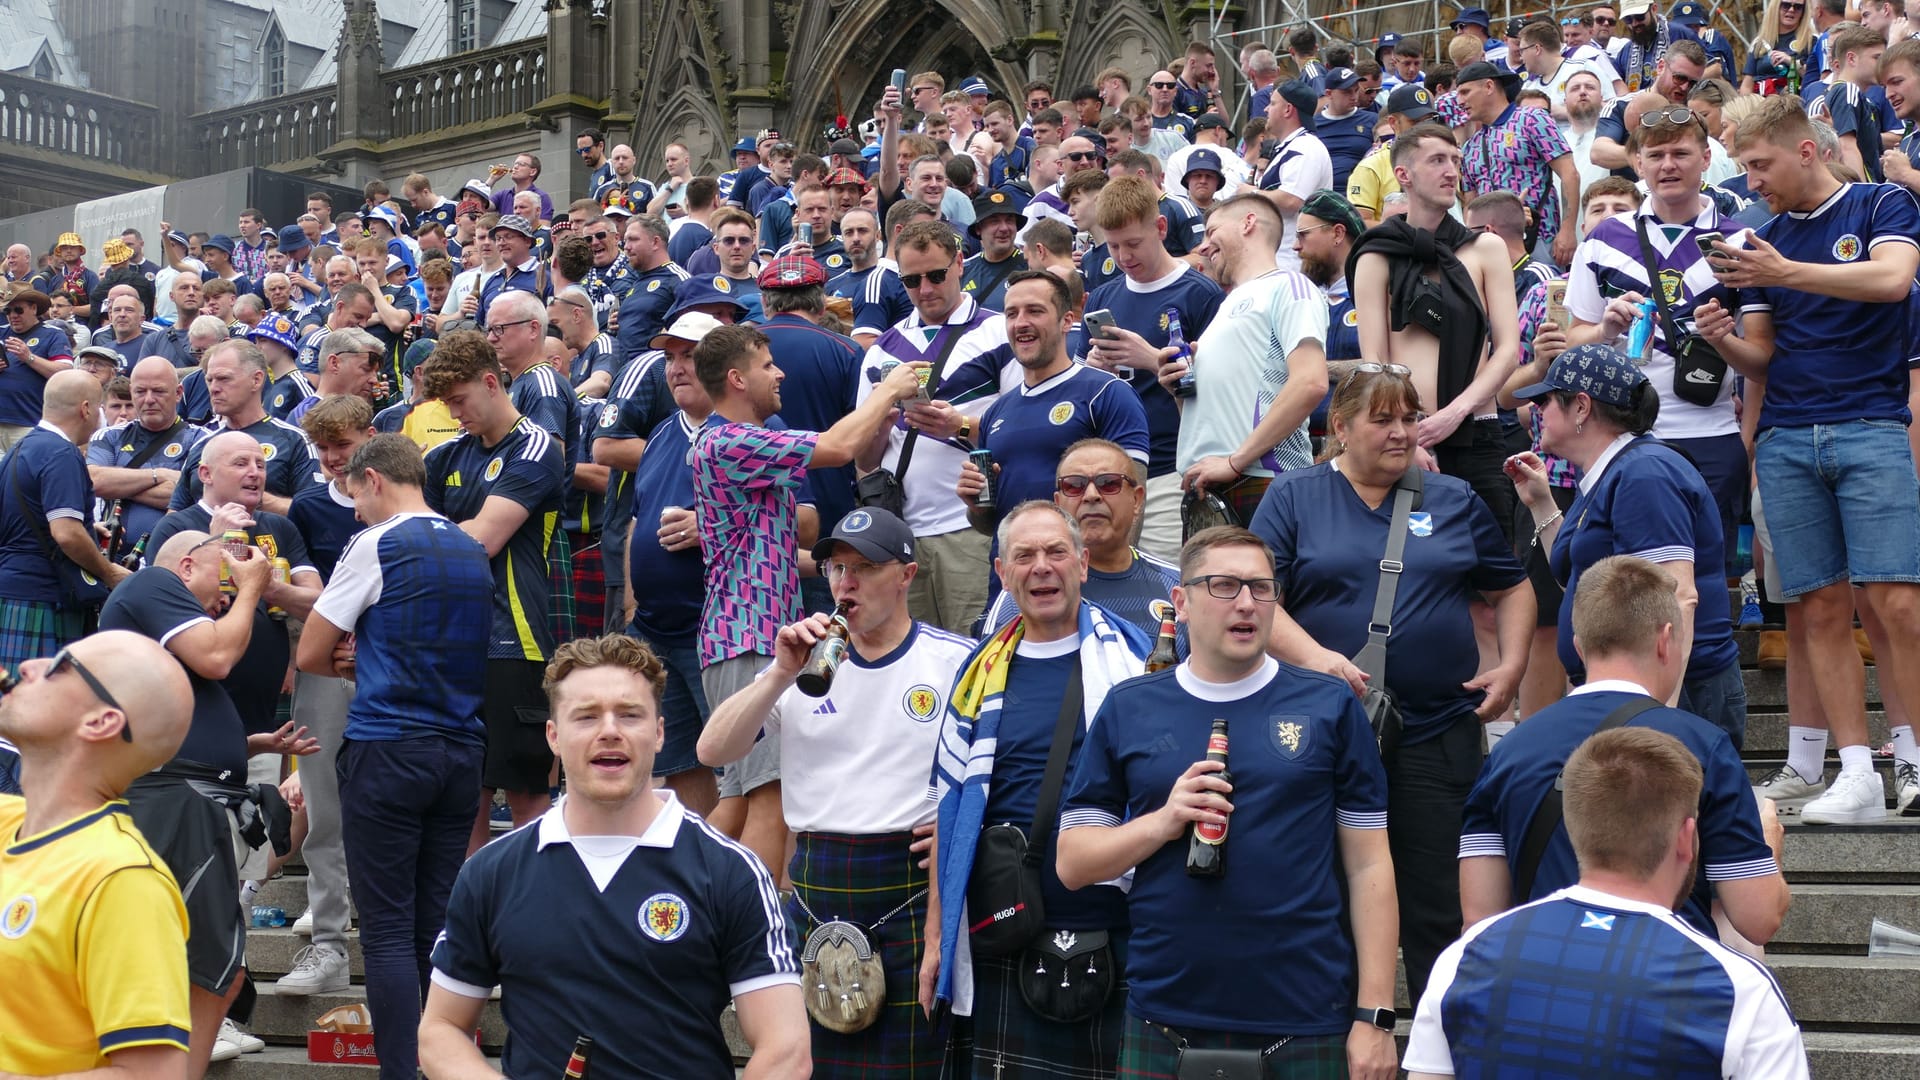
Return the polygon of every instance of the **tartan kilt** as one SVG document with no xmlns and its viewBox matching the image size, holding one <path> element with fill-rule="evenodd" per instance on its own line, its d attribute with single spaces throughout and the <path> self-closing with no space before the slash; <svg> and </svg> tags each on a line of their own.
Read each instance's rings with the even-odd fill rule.
<svg viewBox="0 0 1920 1080">
<path fill-rule="evenodd" d="M 1343 1080 L 1347 1077 L 1346 1036 L 1340 1035 L 1296 1036 L 1263 1060 L 1262 1080 Z M 1130 1013 L 1126 1017 L 1117 1076 L 1122 1080 L 1175 1080 L 1179 1053 L 1176 1043 L 1160 1028 Z M 1187 1029 L 1179 1033 L 1192 1045 L 1209 1049 L 1266 1048 L 1282 1036 Z"/>
<path fill-rule="evenodd" d="M 1015 976 L 1019 957 L 989 959 L 973 956 L 975 992 L 972 1016 L 971 1069 L 948 1074 L 979 1080 L 1021 1080 L 1025 1078 L 1056 1078 L 1060 1080 L 1109 1080 L 1116 1075 L 1127 996 L 1124 979 L 1119 980 L 1102 1011 L 1085 1022 L 1064 1024 L 1041 1017 L 1026 1004 Z M 1116 964 L 1121 972 L 1126 970 L 1127 933 L 1123 928 L 1110 931 Z"/>
<path fill-rule="evenodd" d="M 1246 476 L 1218 493 L 1243 525 L 1251 522 L 1271 482 L 1271 478 L 1262 476 Z"/>
<path fill-rule="evenodd" d="M 550 598 L 549 609 L 550 623 L 556 647 L 576 639 L 576 616 L 573 583 L 572 553 L 567 532 L 557 529 L 552 536 L 549 549 L 549 584 Z"/>
<path fill-rule="evenodd" d="M 873 1025 L 858 1033 L 840 1034 L 808 1021 L 812 1034 L 813 1078 L 819 1080 L 935 1080 L 940 1076 L 947 1044 L 946 1025 L 930 1023 L 917 1002 L 918 971 L 924 950 L 928 897 L 922 894 L 868 936 L 880 953 L 886 977 L 886 1001 Z M 927 875 L 909 849 L 913 839 L 910 833 L 859 835 L 799 832 L 789 872 L 796 892 L 822 920 L 844 919 L 866 929 L 928 885 Z M 797 901 L 788 901 L 787 914 L 797 936 L 796 953 L 800 951 L 807 935 L 816 928 Z"/>
<path fill-rule="evenodd" d="M 17 674 L 19 666 L 23 661 L 50 657 L 64 646 L 84 636 L 86 619 L 83 613 L 61 609 L 54 603 L 0 598 L 0 662 L 9 672 Z"/>
<path fill-rule="evenodd" d="M 572 587 L 575 610 L 575 629 L 578 636 L 584 638 L 597 638 L 605 632 L 607 587 L 600 533 L 568 533 L 572 562 Z"/>
</svg>

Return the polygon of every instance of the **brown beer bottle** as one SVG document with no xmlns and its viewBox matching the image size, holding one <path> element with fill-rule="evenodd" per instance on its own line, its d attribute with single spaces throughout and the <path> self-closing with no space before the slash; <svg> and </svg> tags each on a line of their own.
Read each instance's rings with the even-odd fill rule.
<svg viewBox="0 0 1920 1080">
<path fill-rule="evenodd" d="M 812 697 L 824 697 L 828 692 L 835 675 L 848 650 L 849 629 L 846 620 L 847 611 L 844 603 L 836 606 L 826 635 L 816 642 L 804 667 L 796 678 L 796 684 L 802 693 Z"/>
<path fill-rule="evenodd" d="M 588 1074 L 588 1060 L 594 1041 L 590 1036 L 581 1035 L 577 1039 L 563 1074 L 564 1080 L 583 1080 Z"/>
<path fill-rule="evenodd" d="M 1145 662 L 1145 672 L 1149 674 L 1174 667 L 1178 662 L 1176 643 L 1177 633 L 1175 612 L 1170 605 L 1163 605 L 1160 610 L 1161 622 L 1155 647 Z"/>
<path fill-rule="evenodd" d="M 1186 868 L 1187 876 L 1212 878 L 1224 876 L 1224 843 L 1227 833 L 1227 824 L 1196 821 L 1190 827 L 1190 840 Z M 1208 743 L 1206 760 L 1219 762 L 1225 765 L 1228 759 L 1228 725 L 1225 719 L 1214 719 Z M 1223 770 L 1217 775 L 1230 783 L 1229 773 Z"/>
</svg>

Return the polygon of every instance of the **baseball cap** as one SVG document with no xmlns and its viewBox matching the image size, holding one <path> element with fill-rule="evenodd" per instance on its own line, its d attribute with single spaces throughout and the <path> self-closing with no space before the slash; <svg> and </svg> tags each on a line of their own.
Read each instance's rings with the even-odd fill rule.
<svg viewBox="0 0 1920 1080">
<path fill-rule="evenodd" d="M 231 237 L 225 234 L 213 234 L 203 244 L 203 250 L 207 248 L 216 248 L 230 255 L 234 251 L 235 245 Z"/>
<path fill-rule="evenodd" d="M 508 214 L 500 217 L 489 235 L 496 234 L 500 231 L 505 230 L 517 232 L 525 236 L 530 240 L 536 238 L 537 232 L 533 224 L 523 216 L 515 214 Z"/>
<path fill-rule="evenodd" d="M 1529 20 L 1521 17 L 1514 17 L 1509 19 L 1505 25 L 1504 36 L 1508 38 L 1517 38 L 1522 30 Z"/>
<path fill-rule="evenodd" d="M 825 285 L 826 275 L 820 264 L 810 257 L 787 255 L 770 260 L 758 275 L 757 284 L 761 289 L 802 288 Z"/>
<path fill-rule="evenodd" d="M 1203 114 L 1195 122 L 1195 131 L 1217 128 L 1225 131 L 1232 136 L 1232 128 L 1228 121 L 1217 113 L 1208 112 Z"/>
<path fill-rule="evenodd" d="M 114 266 L 129 261 L 132 256 L 132 250 L 130 246 L 118 238 L 111 238 L 103 244 L 103 257 L 105 265 Z"/>
<path fill-rule="evenodd" d="M 1327 70 L 1322 80 L 1322 90 L 1339 90 L 1352 89 L 1360 80 L 1356 72 L 1350 68 L 1333 68 Z"/>
<path fill-rule="evenodd" d="M 1383 115 L 1400 114 L 1412 121 L 1417 121 L 1433 114 L 1432 95 L 1425 87 L 1417 84 L 1403 84 L 1394 88 L 1389 95 Z"/>
<path fill-rule="evenodd" d="M 1590 343 L 1573 347 L 1555 359 L 1542 382 L 1530 385 L 1512 395 L 1521 400 L 1537 399 L 1555 391 L 1585 393 L 1595 401 L 1621 408 L 1631 408 L 1641 393 L 1639 387 L 1649 384 L 1643 372 L 1617 349 L 1604 344 Z"/>
<path fill-rule="evenodd" d="M 698 344 L 708 333 L 722 325 L 714 316 L 703 312 L 688 311 L 679 315 L 648 343 L 651 348 L 658 349 L 663 347 L 663 339 L 675 339 Z"/>
<path fill-rule="evenodd" d="M 601 209 L 602 217 L 625 219 L 631 217 L 635 211 L 623 200 L 616 200 L 615 202 Z"/>
<path fill-rule="evenodd" d="M 390 252 L 385 269 L 385 274 L 390 275 L 397 270 L 404 271 L 408 269 L 406 262 L 397 254 Z"/>
<path fill-rule="evenodd" d="M 840 519 L 830 535 L 818 541 L 811 551 L 816 563 L 830 559 L 836 545 L 844 544 L 875 562 L 895 562 L 906 563 L 914 561 L 914 537 L 911 529 L 897 516 L 886 510 L 875 507 L 865 507 L 850 512 Z"/>
<path fill-rule="evenodd" d="M 184 249 L 189 246 L 189 242 L 188 235 L 182 230 L 175 229 L 168 232 L 165 236 L 166 241 L 178 244 Z"/>
<path fill-rule="evenodd" d="M 297 352 L 299 348 L 299 332 L 295 323 L 283 314 L 263 319 L 246 334 L 249 340 L 257 342 L 264 340 L 280 345 L 292 352 Z"/>
<path fill-rule="evenodd" d="M 298 224 L 282 227 L 277 233 L 278 247 L 283 252 L 289 252 L 310 248 L 311 244 L 305 233 Z"/>
<path fill-rule="evenodd" d="M 1320 94 L 1309 81 L 1295 79 L 1279 84 L 1275 89 L 1275 94 L 1296 109 L 1303 123 L 1311 124 Z"/>
<path fill-rule="evenodd" d="M 1648 15 L 1652 9 L 1652 0 L 1625 0 L 1620 6 L 1619 14 L 1622 19 L 1632 16 Z"/>
<path fill-rule="evenodd" d="M 732 147 L 731 154 L 748 153 L 758 153 L 758 144 L 751 137 L 743 137 Z"/>
<path fill-rule="evenodd" d="M 862 145 L 849 138 L 841 138 L 832 142 L 829 147 L 829 155 L 856 156 L 860 151 Z"/>
<path fill-rule="evenodd" d="M 1340 224 L 1345 228 L 1350 241 L 1358 238 L 1365 229 L 1364 223 L 1351 203 L 1339 193 L 1330 189 L 1321 189 L 1311 193 L 1303 203 L 1300 213 L 1314 217 L 1331 224 Z"/>
<path fill-rule="evenodd" d="M 1465 25 L 1476 25 L 1484 29 L 1490 29 L 1491 25 L 1490 15 L 1485 9 L 1476 7 L 1462 9 L 1450 25 L 1451 29 L 1457 32 Z"/>
<path fill-rule="evenodd" d="M 1708 21 L 1707 11 L 1702 5 L 1691 0 L 1683 0 L 1683 2 L 1676 4 L 1668 11 L 1668 22 L 1689 27 L 1699 27 Z"/>
<path fill-rule="evenodd" d="M 990 217 L 1001 215 L 1022 216 L 1027 204 L 1026 196 L 1014 189 L 996 189 L 982 192 L 973 199 L 972 203 L 975 219 L 967 228 L 977 236 L 980 224 Z"/>
<path fill-rule="evenodd" d="M 1485 61 L 1477 61 L 1460 70 L 1456 76 L 1455 85 L 1482 80 L 1491 80 L 1501 83 L 1510 98 L 1522 79 L 1518 73 L 1500 68 L 1493 64 Z"/>
<path fill-rule="evenodd" d="M 748 309 L 733 293 L 734 286 L 723 275 L 692 275 L 675 286 L 674 307 L 667 315 L 666 322 L 670 325 L 674 323 L 679 315 L 697 307 L 713 304 L 726 304 L 734 307 L 736 320 L 742 320 L 748 315 Z"/>
<path fill-rule="evenodd" d="M 1225 176 L 1220 155 L 1211 149 L 1199 149 L 1191 152 L 1188 156 L 1182 178 L 1197 171 L 1211 171 L 1221 175 L 1224 180 Z"/>
<path fill-rule="evenodd" d="M 869 187 L 868 181 L 858 172 L 851 168 L 843 166 L 832 170 L 826 178 L 826 186 L 830 188 L 837 186 L 856 186 L 864 190 Z M 848 151 L 848 155 L 858 155 L 859 149 Z"/>
</svg>

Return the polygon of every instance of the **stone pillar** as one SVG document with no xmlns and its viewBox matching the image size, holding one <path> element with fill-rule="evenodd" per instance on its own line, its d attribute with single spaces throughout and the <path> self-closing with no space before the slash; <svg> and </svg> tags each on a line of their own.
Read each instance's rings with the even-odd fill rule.
<svg viewBox="0 0 1920 1080">
<path fill-rule="evenodd" d="M 539 153 L 545 166 L 541 186 L 554 197 L 557 213 L 562 202 L 585 196 L 590 171 L 574 151 L 579 132 L 599 125 L 606 110 L 607 76 L 606 25 L 611 23 L 611 0 L 557 0 L 549 5 L 546 66 L 549 96 L 533 107 L 533 125 L 541 132 Z"/>
<path fill-rule="evenodd" d="M 337 169 L 336 182 L 358 188 L 370 179 L 381 178 L 380 147 L 391 135 L 391 106 L 382 87 L 382 55 L 379 19 L 374 0 L 346 0 L 337 59 L 337 142 L 322 155 Z"/>
<path fill-rule="evenodd" d="M 635 97 L 638 91 L 637 76 L 640 66 L 642 7 L 640 0 L 609 0 L 609 14 L 604 27 L 596 25 L 593 31 L 600 36 L 606 61 L 608 109 L 604 127 L 610 147 L 619 142 L 633 142 L 638 133 Z"/>
<path fill-rule="evenodd" d="M 750 136 L 757 131 L 775 126 L 776 100 L 770 84 L 772 74 L 770 60 L 772 16 L 770 0 L 738 0 L 725 6 L 732 11 L 730 29 L 737 35 L 738 47 L 734 49 L 737 81 L 732 97 L 733 113 L 732 119 L 739 136 Z M 782 132 L 790 138 L 796 133 Z"/>
</svg>

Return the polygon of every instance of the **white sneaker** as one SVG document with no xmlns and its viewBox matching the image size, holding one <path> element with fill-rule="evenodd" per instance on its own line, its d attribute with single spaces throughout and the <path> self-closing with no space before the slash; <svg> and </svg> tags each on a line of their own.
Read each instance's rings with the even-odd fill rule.
<svg viewBox="0 0 1920 1080">
<path fill-rule="evenodd" d="M 266 1050 L 266 1042 L 238 1027 L 229 1017 L 228 1019 L 223 1019 L 217 1041 L 227 1043 L 236 1047 L 240 1053 L 257 1053 Z"/>
<path fill-rule="evenodd" d="M 1778 804 L 1784 805 L 1804 803 L 1821 795 L 1827 790 L 1827 785 L 1819 776 L 1814 777 L 1811 782 L 1801 776 L 1790 764 L 1784 764 L 1765 776 L 1755 785 L 1756 794 L 1772 799 Z"/>
<path fill-rule="evenodd" d="M 1880 822 L 1887 817 L 1884 783 L 1877 771 L 1869 770 L 1851 772 L 1843 770 L 1824 794 L 1803 806 L 1800 812 L 1801 821 L 1810 824 L 1852 824 Z"/>
<path fill-rule="evenodd" d="M 333 993 L 345 990 L 350 982 L 348 957 L 342 952 L 330 946 L 324 947 L 308 945 L 297 954 L 291 971 L 279 979 L 275 986 L 275 993 L 281 996 L 301 996 L 324 993 Z"/>
<path fill-rule="evenodd" d="M 242 1052 L 239 1046 L 222 1038 L 216 1037 L 209 1060 L 216 1063 L 240 1057 Z"/>
<path fill-rule="evenodd" d="M 1912 817 L 1920 816 L 1920 769 L 1911 763 L 1895 760 L 1896 796 L 1896 811 L 1903 816 Z"/>
<path fill-rule="evenodd" d="M 314 919 L 312 907 L 308 907 L 300 917 L 292 923 L 290 928 L 294 934 L 309 938 L 313 937 L 314 927 Z"/>
</svg>

